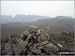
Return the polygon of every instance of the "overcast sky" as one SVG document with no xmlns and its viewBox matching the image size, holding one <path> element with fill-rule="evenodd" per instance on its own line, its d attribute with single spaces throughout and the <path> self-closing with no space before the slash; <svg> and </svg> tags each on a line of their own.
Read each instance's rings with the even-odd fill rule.
<svg viewBox="0 0 75 56">
<path fill-rule="evenodd" d="M 51 17 L 62 16 L 70 16 L 74 17 L 74 1 L 1 1 L 1 15 L 10 15 L 15 16 L 17 14 L 32 15 L 36 15 L 47 16 Z"/>
</svg>

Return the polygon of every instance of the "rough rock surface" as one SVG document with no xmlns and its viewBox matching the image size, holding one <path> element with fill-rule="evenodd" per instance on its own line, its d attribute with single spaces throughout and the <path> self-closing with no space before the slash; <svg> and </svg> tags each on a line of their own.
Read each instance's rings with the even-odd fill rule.
<svg viewBox="0 0 75 56">
<path fill-rule="evenodd" d="M 6 40 L 0 43 L 2 44 L 1 47 L 1 54 L 4 55 L 57 55 L 58 54 L 59 56 L 60 51 L 74 51 L 74 50 L 73 47 L 74 49 L 73 45 L 74 47 L 73 41 L 74 43 L 73 37 L 74 39 L 73 33 L 68 33 L 64 32 L 60 34 L 48 34 L 45 32 L 44 31 L 44 30 L 39 29 L 42 31 L 38 32 L 39 28 L 36 28 L 36 29 L 29 31 L 25 31 L 23 34 L 19 35 L 11 35 L 7 36 L 10 37 Z"/>
</svg>

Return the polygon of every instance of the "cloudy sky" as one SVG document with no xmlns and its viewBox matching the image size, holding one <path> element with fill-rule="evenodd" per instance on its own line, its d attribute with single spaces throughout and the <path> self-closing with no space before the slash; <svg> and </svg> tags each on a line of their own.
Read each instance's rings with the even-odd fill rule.
<svg viewBox="0 0 75 56">
<path fill-rule="evenodd" d="M 62 16 L 70 16 L 74 17 L 74 1 L 1 1 L 1 15 L 10 15 L 15 16 L 17 14 L 32 15 L 36 15 L 47 16 L 51 17 Z"/>
</svg>

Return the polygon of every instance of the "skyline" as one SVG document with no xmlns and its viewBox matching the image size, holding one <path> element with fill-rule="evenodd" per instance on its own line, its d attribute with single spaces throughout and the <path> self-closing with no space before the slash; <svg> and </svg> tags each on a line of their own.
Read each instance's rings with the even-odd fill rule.
<svg viewBox="0 0 75 56">
<path fill-rule="evenodd" d="M 74 18 L 74 1 L 1 1 L 1 15 L 10 15 L 15 16 L 17 14 L 32 15 L 36 15 L 45 16 L 53 17 L 60 16 L 70 16 Z"/>
</svg>

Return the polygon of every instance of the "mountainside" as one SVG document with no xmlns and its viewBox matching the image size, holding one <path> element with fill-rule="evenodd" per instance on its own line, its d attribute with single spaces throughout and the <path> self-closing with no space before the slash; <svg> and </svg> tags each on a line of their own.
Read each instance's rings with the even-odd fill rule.
<svg viewBox="0 0 75 56">
<path fill-rule="evenodd" d="M 6 24 L 1 24 L 1 30 L 2 36 L 9 34 L 10 34 L 14 33 L 13 34 L 17 33 L 17 34 L 21 33 L 26 30 L 28 30 L 29 26 L 32 25 L 37 26 L 42 29 L 43 29 L 48 32 L 51 33 L 55 33 L 68 32 L 74 32 L 74 25 L 75 19 L 63 16 L 59 16 L 55 18 L 41 19 L 36 21 L 30 22 L 25 22 L 21 23 L 23 22 L 18 22 Z"/>
<path fill-rule="evenodd" d="M 48 18 L 50 17 L 44 16 L 32 15 L 28 15 L 18 14 L 14 17 L 5 15 L 0 15 L 1 18 L 0 23 L 4 24 L 8 23 L 21 22 L 26 22 L 35 21 L 39 19 Z"/>
<path fill-rule="evenodd" d="M 51 32 L 54 33 L 63 32 L 61 31 L 65 32 L 63 31 L 72 32 L 74 31 L 74 25 L 75 19 L 71 18 L 63 17 L 58 17 L 51 19 L 49 19 L 45 20 L 47 19 L 38 21 L 40 23 L 37 25 L 41 25 L 40 28 L 42 25 L 42 28 L 46 29 Z"/>
</svg>

